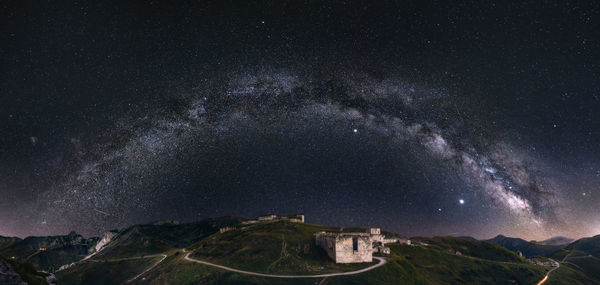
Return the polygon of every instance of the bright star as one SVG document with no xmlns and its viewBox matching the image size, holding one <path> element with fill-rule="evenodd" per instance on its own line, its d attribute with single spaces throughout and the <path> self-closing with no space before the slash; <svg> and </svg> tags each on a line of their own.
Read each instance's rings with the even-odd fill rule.
<svg viewBox="0 0 600 285">
<path fill-rule="evenodd" d="M 358 129 L 354 128 L 356 129 L 353 129 L 354 134 L 355 133 L 358 133 Z"/>
<path fill-rule="evenodd" d="M 462 199 L 460 199 L 459 202 L 460 204 L 464 204 L 466 202 Z"/>
</svg>

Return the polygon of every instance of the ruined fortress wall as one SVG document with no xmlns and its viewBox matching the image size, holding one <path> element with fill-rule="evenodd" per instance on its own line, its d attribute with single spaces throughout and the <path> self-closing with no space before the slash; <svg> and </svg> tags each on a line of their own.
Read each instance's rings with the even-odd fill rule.
<svg viewBox="0 0 600 285">
<path fill-rule="evenodd" d="M 327 252 L 328 256 L 334 260 L 336 260 L 335 249 L 335 237 L 330 236 L 323 234 L 317 234 L 315 238 L 316 238 L 316 245 L 322 248 Z"/>
<path fill-rule="evenodd" d="M 348 263 L 371 262 L 372 260 L 372 244 L 371 240 L 369 236 L 357 236 L 345 235 L 337 238 L 337 242 L 335 244 L 335 257 L 336 263 Z M 354 250 L 353 238 L 356 238 L 358 243 L 358 250 Z"/>
</svg>

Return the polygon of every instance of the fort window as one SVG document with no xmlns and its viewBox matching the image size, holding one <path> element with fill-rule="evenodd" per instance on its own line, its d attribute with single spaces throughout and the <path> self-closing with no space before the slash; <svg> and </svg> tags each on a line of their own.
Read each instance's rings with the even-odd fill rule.
<svg viewBox="0 0 600 285">
<path fill-rule="evenodd" d="M 352 240 L 353 245 L 353 249 L 354 251 L 358 251 L 358 237 L 353 237 Z"/>
</svg>

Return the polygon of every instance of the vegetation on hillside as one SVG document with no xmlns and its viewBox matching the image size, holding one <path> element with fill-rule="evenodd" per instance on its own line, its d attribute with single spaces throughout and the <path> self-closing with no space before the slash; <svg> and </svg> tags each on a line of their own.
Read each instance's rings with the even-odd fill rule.
<svg viewBox="0 0 600 285">
<path fill-rule="evenodd" d="M 238 224 L 244 219 L 235 217 L 225 217 L 214 219 L 208 219 L 193 223 L 180 224 L 170 223 L 166 223 L 143 225 L 136 225 L 128 228 L 118 233 L 106 247 L 94 258 L 119 258 L 155 254 L 165 252 L 174 248 L 183 248 L 201 240 L 206 237 L 219 231 L 219 228 Z"/>
<path fill-rule="evenodd" d="M 42 272 L 38 272 L 35 266 L 29 263 L 21 263 L 15 260 L 0 257 L 3 261 L 8 263 L 13 269 L 21 278 L 25 282 L 30 285 L 47 285 L 46 278 L 47 274 Z"/>
<path fill-rule="evenodd" d="M 77 264 L 77 265 L 56 273 L 57 279 L 60 285 L 79 284 L 121 284 L 130 279 L 136 276 L 160 260 L 161 257 L 155 257 L 127 259 L 88 260 Z"/>
<path fill-rule="evenodd" d="M 258 223 L 222 233 L 217 233 L 203 240 L 191 247 L 194 252 L 192 257 L 240 269 L 265 273 L 288 274 L 318 274 L 334 272 L 352 271 L 372 265 L 372 263 L 344 264 L 337 264 L 328 257 L 324 250 L 315 245 L 314 234 L 321 231 L 339 231 L 339 229 L 309 224 L 280 221 L 282 222 Z M 353 231 L 365 232 L 365 229 L 353 229 Z"/>
<path fill-rule="evenodd" d="M 478 258 L 497 261 L 516 262 L 524 262 L 523 258 L 519 257 L 516 253 L 498 245 L 480 241 L 468 241 L 460 238 L 452 237 L 436 237 L 432 238 L 416 237 L 411 239 L 414 244 L 426 244 L 427 247 L 456 254 L 458 252 L 461 254 Z"/>
<path fill-rule="evenodd" d="M 545 245 L 527 241 L 519 238 L 512 238 L 499 235 L 494 238 L 486 241 L 501 246 L 512 251 L 520 251 L 525 257 L 529 257 L 544 256 L 551 254 L 565 247 L 567 245 Z"/>
<path fill-rule="evenodd" d="M 366 228 L 341 228 L 283 221 L 242 225 L 239 218 L 221 218 L 187 224 L 165 223 L 133 226 L 119 232 L 103 251 L 90 259 L 77 263 L 73 266 L 56 274 L 59 284 L 120 284 L 152 267 L 161 257 L 150 255 L 166 253 L 167 257 L 133 283 L 138 284 L 360 284 L 537 284 L 550 268 L 534 265 L 512 251 L 498 245 L 480 241 L 472 241 L 454 237 L 412 238 L 413 245 L 389 244 L 391 255 L 385 255 L 388 263 L 383 266 L 357 275 L 320 278 L 286 279 L 246 275 L 227 271 L 185 260 L 184 256 L 189 253 L 194 258 L 248 271 L 287 275 L 306 275 L 353 271 L 373 264 L 337 264 L 328 257 L 325 251 L 315 245 L 314 234 L 320 231 L 345 232 L 364 232 Z M 600 260 L 597 256 L 600 236 L 573 243 L 548 257 L 559 261 L 565 259 L 560 268 L 552 272 L 547 284 L 600 284 Z M 29 258 L 39 264 L 50 264 L 81 256 L 79 249 L 68 250 L 72 243 L 52 242 L 58 250 L 37 251 Z M 34 265 L 23 263 L 15 259 L 10 261 L 24 280 L 32 284 L 45 284 L 45 274 L 37 272 Z M 52 239 L 35 238 L 14 243 L 2 251 L 28 253 L 40 245 L 39 241 L 52 241 Z M 236 228 L 220 233 L 219 228 L 231 225 Z"/>
<path fill-rule="evenodd" d="M 88 255 L 89 251 L 97 242 L 98 238 L 91 238 L 87 239 L 73 232 L 69 233 L 71 234 L 60 236 L 30 237 L 16 241 L 12 245 L 0 250 L 0 255 L 13 259 L 21 263 L 30 263 L 40 270 L 53 271 L 66 264 L 79 260 Z"/>
</svg>

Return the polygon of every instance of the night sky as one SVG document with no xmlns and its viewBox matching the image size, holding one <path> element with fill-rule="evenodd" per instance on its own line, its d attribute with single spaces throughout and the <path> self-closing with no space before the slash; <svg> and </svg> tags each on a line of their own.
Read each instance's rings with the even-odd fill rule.
<svg viewBox="0 0 600 285">
<path fill-rule="evenodd" d="M 0 10 L 0 235 L 16 236 L 65 234 L 72 230 L 92 236 L 111 229 L 159 220 L 190 221 L 228 215 L 251 217 L 269 213 L 305 213 L 309 223 L 344 226 L 376 226 L 407 235 L 468 235 L 484 239 L 500 234 L 540 240 L 559 234 L 576 238 L 600 233 L 600 1 L 505 2 L 353 1 L 214 1 L 113 1 L 43 2 L 1 1 Z"/>
</svg>

